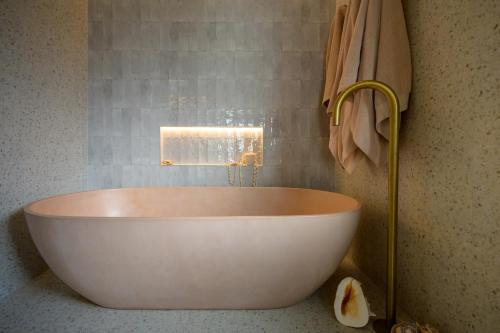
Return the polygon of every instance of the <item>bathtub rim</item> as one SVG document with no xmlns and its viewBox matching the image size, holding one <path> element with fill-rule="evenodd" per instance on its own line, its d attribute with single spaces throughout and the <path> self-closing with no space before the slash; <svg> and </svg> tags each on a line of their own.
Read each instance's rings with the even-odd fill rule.
<svg viewBox="0 0 500 333">
<path fill-rule="evenodd" d="M 167 221 L 190 220 L 224 220 L 237 218 L 240 219 L 276 219 L 286 217 L 296 217 L 311 218 L 321 216 L 337 216 L 340 214 L 359 213 L 362 207 L 361 203 L 351 196 L 337 192 L 323 190 L 291 187 L 286 187 L 258 186 L 259 189 L 281 189 L 330 193 L 342 196 L 354 201 L 355 205 L 354 208 L 330 213 L 306 214 L 261 215 L 224 215 L 202 216 L 178 216 L 174 217 L 164 216 L 135 217 L 123 216 L 87 216 L 65 215 L 44 214 L 35 211 L 31 208 L 38 203 L 47 200 L 55 199 L 61 197 L 71 195 L 104 191 L 117 191 L 131 189 L 143 189 L 168 188 L 172 189 L 181 188 L 194 188 L 198 189 L 215 188 L 232 188 L 228 186 L 175 186 L 171 187 L 167 186 L 149 186 L 145 187 L 131 187 L 117 188 L 101 189 L 73 192 L 55 195 L 47 197 L 31 202 L 23 207 L 24 214 L 39 217 L 51 219 L 98 220 L 118 220 L 135 221 L 139 220 L 154 221 Z M 250 189 L 253 187 L 242 187 Z"/>
</svg>

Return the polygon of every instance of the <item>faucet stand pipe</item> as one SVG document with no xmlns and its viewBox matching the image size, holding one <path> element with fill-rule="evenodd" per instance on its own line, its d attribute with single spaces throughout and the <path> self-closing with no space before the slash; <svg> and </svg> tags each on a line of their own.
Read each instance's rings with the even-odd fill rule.
<svg viewBox="0 0 500 333">
<path fill-rule="evenodd" d="M 340 126 L 341 107 L 350 94 L 361 89 L 373 89 L 382 93 L 388 101 L 390 116 L 389 152 L 388 153 L 388 194 L 387 229 L 387 269 L 386 304 L 386 320 L 377 320 L 374 323 L 374 328 L 377 333 L 385 332 L 389 332 L 396 321 L 397 264 L 397 234 L 398 212 L 398 184 L 399 150 L 398 152 L 399 138 L 400 108 L 399 101 L 396 94 L 392 88 L 382 82 L 370 80 L 353 83 L 338 95 L 334 103 L 333 122 L 335 126 Z"/>
</svg>

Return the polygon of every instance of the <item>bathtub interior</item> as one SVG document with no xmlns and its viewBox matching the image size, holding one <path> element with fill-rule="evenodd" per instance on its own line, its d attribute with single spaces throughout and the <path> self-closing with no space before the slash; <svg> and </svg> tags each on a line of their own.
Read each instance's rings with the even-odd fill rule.
<svg viewBox="0 0 500 333">
<path fill-rule="evenodd" d="M 210 187 L 180 187 L 178 188 L 132 188 L 91 191 L 64 195 L 41 200 L 32 204 L 26 208 L 28 213 L 45 216 L 96 217 L 141 217 L 145 218 L 164 217 L 205 217 L 238 216 L 274 216 L 331 214 L 359 209 L 359 203 L 350 197 L 337 193 L 314 190 L 286 188 L 238 188 L 222 187 L 218 188 Z"/>
</svg>

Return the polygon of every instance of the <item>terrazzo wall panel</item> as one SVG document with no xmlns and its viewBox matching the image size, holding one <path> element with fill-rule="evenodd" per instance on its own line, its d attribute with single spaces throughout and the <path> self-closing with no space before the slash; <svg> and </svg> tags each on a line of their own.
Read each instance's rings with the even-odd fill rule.
<svg viewBox="0 0 500 333">
<path fill-rule="evenodd" d="M 87 0 L 44 0 L 34 1 L 8 0 L 0 2 L 0 108 L 1 112 L 0 133 L 0 298 L 4 297 L 29 279 L 45 270 L 46 266 L 38 254 L 32 242 L 21 210 L 23 205 L 40 198 L 61 193 L 82 190 L 85 184 L 87 145 L 86 131 L 87 123 Z"/>
<path fill-rule="evenodd" d="M 496 1 L 455 1 L 404 1 L 405 11 L 412 51 L 414 75 L 413 88 L 409 110 L 404 113 L 401 130 L 399 256 L 399 303 L 417 320 L 434 324 L 444 333 L 479 332 L 495 332 L 500 325 L 500 287 L 498 280 L 500 273 L 500 212 L 499 208 L 500 188 L 500 80 L 500 3 Z M 386 172 L 365 163 L 350 176 L 336 169 L 336 189 L 360 199 L 364 206 L 362 223 L 351 254 L 359 267 L 382 285 L 385 273 Z"/>
<path fill-rule="evenodd" d="M 183 1 L 165 0 L 93 0 L 89 6 L 89 150 L 88 189 L 117 187 L 150 186 L 228 185 L 226 167 L 176 166 L 160 167 L 159 126 L 264 126 L 264 166 L 259 174 L 258 185 L 331 188 L 334 172 L 327 145 L 328 120 L 320 106 L 323 75 L 324 48 L 329 27 L 330 0 L 187 0 Z"/>
</svg>

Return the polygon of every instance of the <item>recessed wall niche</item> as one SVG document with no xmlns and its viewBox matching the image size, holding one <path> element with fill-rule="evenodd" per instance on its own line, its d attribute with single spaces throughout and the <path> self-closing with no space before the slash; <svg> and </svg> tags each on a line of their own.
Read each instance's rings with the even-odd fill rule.
<svg viewBox="0 0 500 333">
<path fill-rule="evenodd" d="M 263 127 L 257 127 L 179 127 L 160 127 L 160 136 L 161 165 L 167 166 L 172 165 L 215 165 L 225 166 L 238 164 L 243 165 L 251 164 L 259 167 L 263 165 Z"/>
</svg>

